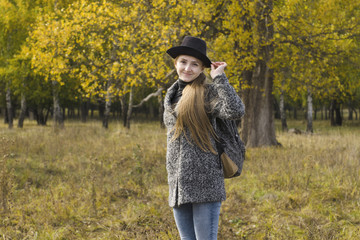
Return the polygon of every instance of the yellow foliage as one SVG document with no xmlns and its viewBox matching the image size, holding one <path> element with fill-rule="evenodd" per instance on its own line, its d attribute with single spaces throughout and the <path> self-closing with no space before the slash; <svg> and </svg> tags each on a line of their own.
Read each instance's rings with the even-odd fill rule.
<svg viewBox="0 0 360 240">
<path fill-rule="evenodd" d="M 257 61 L 266 58 L 258 53 L 261 48 L 274 47 L 274 52 L 270 53 L 273 58 L 269 65 L 274 71 L 276 89 L 282 88 L 288 90 L 288 94 L 295 98 L 304 91 L 304 85 L 309 84 L 321 94 L 322 90 L 331 88 L 333 92 L 344 79 L 338 67 L 333 68 L 336 62 L 333 58 L 340 51 L 348 56 L 357 44 L 349 37 L 349 33 L 339 31 L 339 29 L 351 29 L 358 32 L 358 18 L 355 18 L 359 4 L 351 0 L 328 0 L 312 1 L 292 0 L 275 2 L 268 27 L 274 27 L 275 33 L 267 39 L 261 39 L 258 28 L 259 16 L 256 15 L 257 1 L 226 1 L 204 0 L 193 1 L 189 0 L 178 1 L 172 0 L 135 1 L 126 0 L 116 3 L 105 1 L 93 3 L 85 0 L 81 0 L 57 12 L 50 12 L 39 16 L 28 39 L 29 47 L 22 52 L 30 56 L 34 72 L 63 83 L 79 79 L 85 94 L 97 94 L 110 89 L 115 94 L 121 96 L 127 92 L 128 86 L 155 86 L 164 85 L 165 77 L 173 67 L 172 60 L 164 53 L 168 48 L 178 44 L 186 34 L 204 38 L 208 42 L 210 60 L 219 61 L 226 61 L 228 65 L 227 72 L 231 82 L 238 90 L 248 88 L 243 82 L 242 75 L 244 71 L 253 71 Z M 286 80 L 285 86 L 281 86 L 282 80 Z M 284 77 L 286 71 L 291 73 Z M 346 9 L 339 6 L 347 6 Z"/>
<path fill-rule="evenodd" d="M 354 49 L 356 45 L 349 43 L 349 34 L 344 29 L 353 29 L 355 32 L 359 30 L 352 16 L 357 10 L 360 4 L 349 0 L 342 1 L 336 0 L 324 1 L 310 1 L 292 0 L 281 3 L 274 11 L 275 40 L 277 39 L 274 56 L 273 67 L 275 71 L 275 88 L 280 89 L 288 89 L 287 94 L 295 98 L 302 94 L 306 91 L 305 85 L 312 88 L 312 91 L 319 99 L 328 97 L 342 91 L 352 91 L 339 86 L 345 84 L 350 79 L 335 77 L 342 74 L 341 63 L 343 58 L 347 58 L 347 53 L 350 49 Z M 282 86 L 283 76 L 283 71 L 290 71 L 291 79 L 285 82 L 293 87 Z M 347 6 L 346 10 L 340 6 Z"/>
</svg>

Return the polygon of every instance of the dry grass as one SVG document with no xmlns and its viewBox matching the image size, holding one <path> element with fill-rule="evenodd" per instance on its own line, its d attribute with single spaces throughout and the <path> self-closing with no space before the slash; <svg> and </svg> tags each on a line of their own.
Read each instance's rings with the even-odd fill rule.
<svg viewBox="0 0 360 240">
<path fill-rule="evenodd" d="M 24 129 L 8 130 L 5 125 L 0 125 L 0 152 L 1 156 L 0 169 L 1 204 L 0 209 L 0 239 L 179 239 L 171 211 L 167 203 L 167 188 L 165 164 L 166 139 L 164 130 L 159 127 L 158 123 L 134 123 L 130 132 L 117 123 L 111 123 L 109 131 L 102 129 L 99 122 L 80 123 L 68 122 L 64 130 L 55 131 L 50 127 L 38 127 L 27 121 Z M 242 177 L 226 181 L 228 198 L 223 204 L 220 222 L 219 239 L 360 239 L 360 165 L 360 127 L 348 127 L 331 129 L 319 121 L 314 135 L 296 135 L 278 132 L 278 139 L 284 146 L 270 148 L 248 149 Z"/>
</svg>

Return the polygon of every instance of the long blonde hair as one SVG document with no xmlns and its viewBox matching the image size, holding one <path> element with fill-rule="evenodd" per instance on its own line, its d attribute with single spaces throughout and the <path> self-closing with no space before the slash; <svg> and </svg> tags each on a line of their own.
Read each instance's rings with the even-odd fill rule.
<svg viewBox="0 0 360 240">
<path fill-rule="evenodd" d="M 177 138 L 183 133 L 189 142 L 190 142 L 186 134 L 186 128 L 190 131 L 190 135 L 192 139 L 198 147 L 204 151 L 210 151 L 215 154 L 218 154 L 212 145 L 210 135 L 217 140 L 216 134 L 211 124 L 206 110 L 205 103 L 205 86 L 204 86 L 206 78 L 205 74 L 201 73 L 199 76 L 190 83 L 183 89 L 182 96 L 180 100 L 175 108 L 177 115 L 177 120 L 175 125 L 173 129 L 174 133 L 173 139 Z"/>
</svg>

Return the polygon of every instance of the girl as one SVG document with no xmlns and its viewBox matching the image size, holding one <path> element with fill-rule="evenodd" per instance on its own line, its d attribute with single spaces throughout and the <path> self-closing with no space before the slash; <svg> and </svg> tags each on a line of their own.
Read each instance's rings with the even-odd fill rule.
<svg viewBox="0 0 360 240">
<path fill-rule="evenodd" d="M 244 114 L 244 105 L 225 75 L 224 70 L 227 65 L 225 62 L 211 62 L 206 53 L 206 43 L 202 39 L 186 36 L 180 46 L 170 48 L 167 52 L 174 60 L 175 67 L 179 78 L 167 91 L 164 103 L 164 122 L 168 130 L 167 135 L 167 146 L 166 165 L 168 174 L 169 192 L 169 204 L 172 208 L 181 239 L 208 240 L 217 239 L 218 225 L 221 202 L 226 199 L 222 166 L 216 148 L 216 118 L 231 119 L 240 119 Z M 213 80 L 212 84 L 205 82 L 206 78 L 203 72 L 205 68 L 211 68 L 210 75 Z"/>
</svg>

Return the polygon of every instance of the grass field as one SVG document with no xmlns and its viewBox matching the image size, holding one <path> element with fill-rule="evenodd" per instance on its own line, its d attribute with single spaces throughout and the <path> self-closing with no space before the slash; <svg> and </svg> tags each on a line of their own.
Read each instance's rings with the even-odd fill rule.
<svg viewBox="0 0 360 240">
<path fill-rule="evenodd" d="M 130 130 L 124 129 L 120 123 L 112 122 L 108 130 L 103 129 L 100 122 L 89 122 L 85 124 L 76 122 L 67 122 L 64 130 L 56 131 L 51 127 L 40 127 L 31 122 L 25 122 L 25 128 L 8 130 L 6 125 L 0 123 L 0 239 L 167 239 L 179 239 L 176 227 L 167 200 L 167 182 L 165 164 L 165 155 L 166 147 L 165 130 L 160 128 L 158 123 L 133 123 Z M 272 147 L 248 149 L 242 177 L 226 180 L 227 200 L 222 204 L 219 233 L 219 239 L 360 239 L 360 127 L 358 123 L 346 123 L 344 127 L 330 128 L 327 122 L 314 122 L 314 134 L 310 135 L 302 134 L 298 135 L 277 131 L 277 138 L 283 147 Z M 305 128 L 304 122 L 289 122 L 289 127 Z"/>
</svg>

